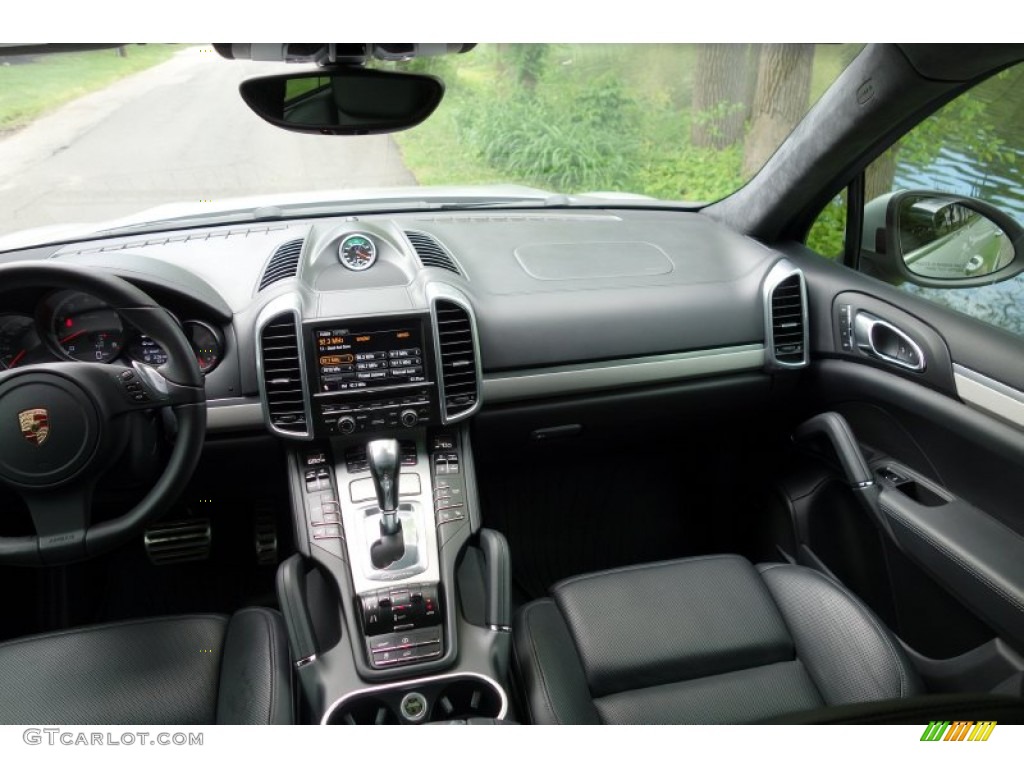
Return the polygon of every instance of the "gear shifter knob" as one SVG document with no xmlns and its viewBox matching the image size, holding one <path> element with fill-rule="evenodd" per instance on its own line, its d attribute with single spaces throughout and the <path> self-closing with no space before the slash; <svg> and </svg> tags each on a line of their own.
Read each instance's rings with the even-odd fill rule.
<svg viewBox="0 0 1024 768">
<path fill-rule="evenodd" d="M 398 508 L 400 464 L 399 447 L 398 441 L 393 439 L 374 440 L 368 443 L 366 450 L 368 465 L 374 484 L 378 502 L 380 509 L 384 512 L 394 511 Z"/>
<path fill-rule="evenodd" d="M 366 448 L 369 469 L 373 480 L 379 506 L 382 513 L 381 530 L 383 535 L 393 535 L 401 529 L 397 516 L 401 462 L 399 444 L 396 439 L 371 441 Z"/>
</svg>

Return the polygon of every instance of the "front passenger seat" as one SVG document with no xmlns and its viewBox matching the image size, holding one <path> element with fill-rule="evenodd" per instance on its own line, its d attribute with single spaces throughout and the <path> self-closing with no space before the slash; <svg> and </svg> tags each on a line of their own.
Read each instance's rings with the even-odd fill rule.
<svg viewBox="0 0 1024 768">
<path fill-rule="evenodd" d="M 746 724 L 827 706 L 910 697 L 921 693 L 921 683 L 897 641 L 860 601 L 828 577 L 805 567 L 783 564 L 753 565 L 739 556 L 721 555 L 641 565 L 571 578 L 554 586 L 552 596 L 523 606 L 514 621 L 513 664 L 530 721 L 541 724 Z"/>
<path fill-rule="evenodd" d="M 287 639 L 281 614 L 266 608 L 245 608 L 230 617 L 204 614 L 133 620 L 37 635 L 0 644 L 0 723 L 64 725 L 83 724 L 117 724 L 122 725 L 289 724 L 293 722 L 292 690 Z"/>
</svg>

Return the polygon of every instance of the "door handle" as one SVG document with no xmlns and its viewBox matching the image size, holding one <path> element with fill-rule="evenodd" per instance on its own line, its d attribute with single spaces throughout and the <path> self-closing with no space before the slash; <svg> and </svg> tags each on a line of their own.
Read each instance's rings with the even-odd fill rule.
<svg viewBox="0 0 1024 768">
<path fill-rule="evenodd" d="M 918 373 L 926 369 L 926 358 L 920 346 L 905 332 L 888 322 L 866 312 L 858 311 L 854 323 L 854 335 L 858 347 L 864 354 Z"/>
</svg>

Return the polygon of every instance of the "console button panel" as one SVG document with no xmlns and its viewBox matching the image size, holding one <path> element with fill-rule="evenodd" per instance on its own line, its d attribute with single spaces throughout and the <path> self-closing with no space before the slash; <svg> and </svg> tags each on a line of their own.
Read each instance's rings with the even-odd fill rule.
<svg viewBox="0 0 1024 768">
<path fill-rule="evenodd" d="M 430 453 L 430 463 L 434 489 L 433 500 L 437 525 L 464 520 L 466 515 L 464 475 L 457 436 L 452 433 L 441 433 L 433 436 L 429 443 Z"/>
<path fill-rule="evenodd" d="M 443 651 L 442 628 L 442 614 L 439 598 L 439 590 L 437 584 L 415 584 L 381 589 L 375 593 L 361 595 L 365 640 L 368 658 L 375 669 L 440 657 Z"/>
<path fill-rule="evenodd" d="M 309 539 L 315 544 L 340 557 L 345 536 L 337 490 L 337 486 L 326 451 L 313 450 L 299 454 L 304 490 L 304 503 Z"/>
</svg>

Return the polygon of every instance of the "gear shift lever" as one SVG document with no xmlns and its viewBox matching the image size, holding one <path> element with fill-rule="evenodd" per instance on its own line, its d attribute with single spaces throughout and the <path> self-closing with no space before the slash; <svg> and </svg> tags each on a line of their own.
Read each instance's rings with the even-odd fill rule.
<svg viewBox="0 0 1024 768">
<path fill-rule="evenodd" d="M 384 569 L 402 557 L 405 551 L 401 523 L 398 517 L 399 487 L 401 463 L 399 443 L 396 439 L 370 441 L 366 450 L 369 469 L 373 480 L 378 502 L 382 515 L 380 524 L 381 538 L 371 545 L 371 561 L 377 569 Z"/>
</svg>

